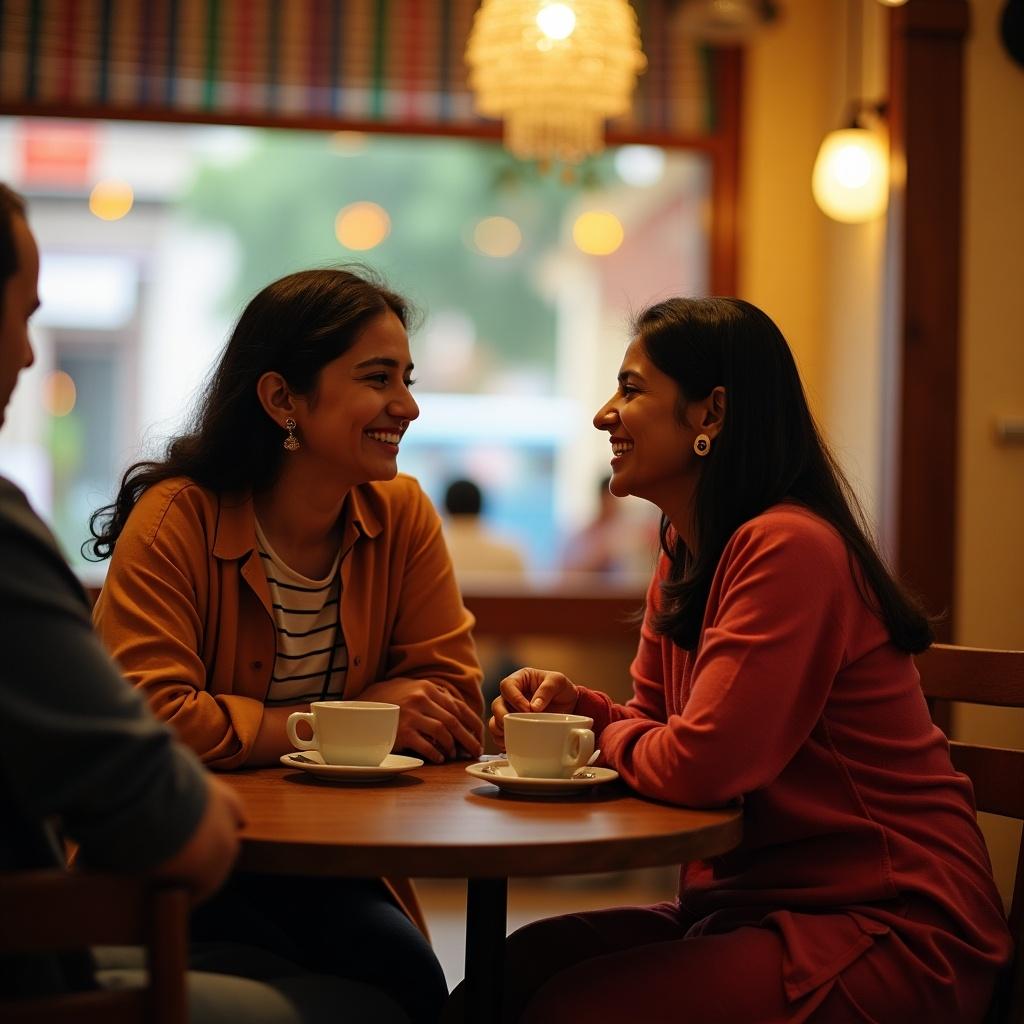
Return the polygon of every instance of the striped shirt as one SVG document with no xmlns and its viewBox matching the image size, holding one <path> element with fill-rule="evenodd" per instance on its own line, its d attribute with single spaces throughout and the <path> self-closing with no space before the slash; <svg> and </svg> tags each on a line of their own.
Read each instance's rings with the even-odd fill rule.
<svg viewBox="0 0 1024 1024">
<path fill-rule="evenodd" d="M 312 580 L 294 571 L 275 553 L 257 519 L 256 526 L 257 549 L 268 581 L 277 635 L 275 663 L 266 702 L 269 707 L 342 696 L 347 670 L 347 651 L 340 623 L 340 575 L 338 571 L 340 552 L 327 576 L 321 580 Z"/>
</svg>

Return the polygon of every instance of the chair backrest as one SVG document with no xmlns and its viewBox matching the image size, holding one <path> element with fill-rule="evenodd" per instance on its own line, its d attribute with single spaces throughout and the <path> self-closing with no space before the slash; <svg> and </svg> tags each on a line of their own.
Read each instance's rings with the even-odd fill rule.
<svg viewBox="0 0 1024 1024">
<path fill-rule="evenodd" d="M 188 896 L 183 889 L 138 878 L 77 871 L 43 870 L 0 873 L 0 955 L 71 952 L 98 945 L 138 945 L 147 949 L 148 987 L 138 990 L 92 991 L 7 1000 L 0 994 L 0 1019 L 7 1024 L 42 1022 L 54 1024 L 186 1024 L 185 974 L 187 959 Z"/>
<path fill-rule="evenodd" d="M 937 644 L 916 658 L 924 693 L 930 702 L 937 700 L 1016 708 L 1024 708 L 1024 652 L 979 649 Z M 1024 821 L 1024 751 L 950 741 L 953 765 L 972 780 L 979 810 Z M 1024 1019 L 1024 845 L 1022 841 L 1018 853 L 1009 921 L 1016 948 L 1011 973 L 1004 979 L 988 1021 L 1020 1024 Z"/>
</svg>

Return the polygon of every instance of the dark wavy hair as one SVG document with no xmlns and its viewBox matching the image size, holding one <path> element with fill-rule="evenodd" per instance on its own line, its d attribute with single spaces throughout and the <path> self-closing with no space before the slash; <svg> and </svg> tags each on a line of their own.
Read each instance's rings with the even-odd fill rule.
<svg viewBox="0 0 1024 1024">
<path fill-rule="evenodd" d="M 147 489 L 170 477 L 184 476 L 219 494 L 266 489 L 277 476 L 283 452 L 281 428 L 267 415 L 258 398 L 257 383 L 264 373 L 278 371 L 295 394 L 314 395 L 322 367 L 348 350 L 371 319 L 391 310 L 407 328 L 412 314 L 407 300 L 386 288 L 368 269 L 330 269 L 304 270 L 277 280 L 260 291 L 244 309 L 197 403 L 187 431 L 169 441 L 163 460 L 135 462 L 124 474 L 115 500 L 92 514 L 89 527 L 94 538 L 83 545 L 83 554 L 95 562 L 110 556 L 134 506 Z"/>
<path fill-rule="evenodd" d="M 14 237 L 14 217 L 25 217 L 26 209 L 24 199 L 6 185 L 0 182 L 0 313 L 2 311 L 4 284 L 18 272 L 18 260 Z"/>
<path fill-rule="evenodd" d="M 655 304 L 635 318 L 634 331 L 654 365 L 677 382 L 683 401 L 702 401 L 717 385 L 725 388 L 726 400 L 723 424 L 703 465 L 696 489 L 693 516 L 695 551 L 690 551 L 662 517 L 661 546 L 670 559 L 670 573 L 662 585 L 662 603 L 654 628 L 688 650 L 696 647 L 713 577 L 728 540 L 741 525 L 782 500 L 800 504 L 830 523 L 842 537 L 850 557 L 851 571 L 862 599 L 884 623 L 895 647 L 917 654 L 933 641 L 932 625 L 917 600 L 904 589 L 883 562 L 873 542 L 867 520 L 849 484 L 820 435 L 810 412 L 790 348 L 776 324 L 759 308 L 736 298 L 674 299 Z"/>
</svg>

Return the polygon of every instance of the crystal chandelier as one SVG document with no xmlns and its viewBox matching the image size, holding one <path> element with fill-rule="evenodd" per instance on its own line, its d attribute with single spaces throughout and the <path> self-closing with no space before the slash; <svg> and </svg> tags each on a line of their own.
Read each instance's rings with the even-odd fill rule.
<svg viewBox="0 0 1024 1024">
<path fill-rule="evenodd" d="M 628 111 L 637 76 L 646 67 L 636 15 L 627 0 L 484 0 L 475 16 L 466 51 L 470 87 L 474 91 L 477 111 L 484 116 L 504 118 L 504 146 L 518 158 L 575 163 L 603 149 L 603 121 Z"/>
</svg>

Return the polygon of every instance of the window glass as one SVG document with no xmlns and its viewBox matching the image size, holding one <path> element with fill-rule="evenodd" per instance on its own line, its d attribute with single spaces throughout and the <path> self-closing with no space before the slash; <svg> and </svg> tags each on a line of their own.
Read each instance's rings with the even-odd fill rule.
<svg viewBox="0 0 1024 1024">
<path fill-rule="evenodd" d="M 447 481 L 468 476 L 482 486 L 486 524 L 520 547 L 535 578 L 558 566 L 569 537 L 598 513 L 600 477 L 607 471 L 608 440 L 593 429 L 590 417 L 611 391 L 628 334 L 629 315 L 668 295 L 707 292 L 710 163 L 700 154 L 633 146 L 610 150 L 578 171 L 545 171 L 513 161 L 497 143 L 463 139 L 195 126 L 0 118 L 0 176 L 26 195 L 42 254 L 42 308 L 33 323 L 37 362 L 20 383 L 0 444 L 0 470 L 19 481 L 54 527 L 69 556 L 79 565 L 91 511 L 109 501 L 128 462 L 151 454 L 178 428 L 244 303 L 266 283 L 297 268 L 358 262 L 373 267 L 422 314 L 412 342 L 422 414 L 404 441 L 399 468 L 417 476 L 440 508 Z M 649 562 L 650 510 L 625 503 L 627 514 L 646 527 L 643 557 L 632 559 L 642 573 Z"/>
</svg>

